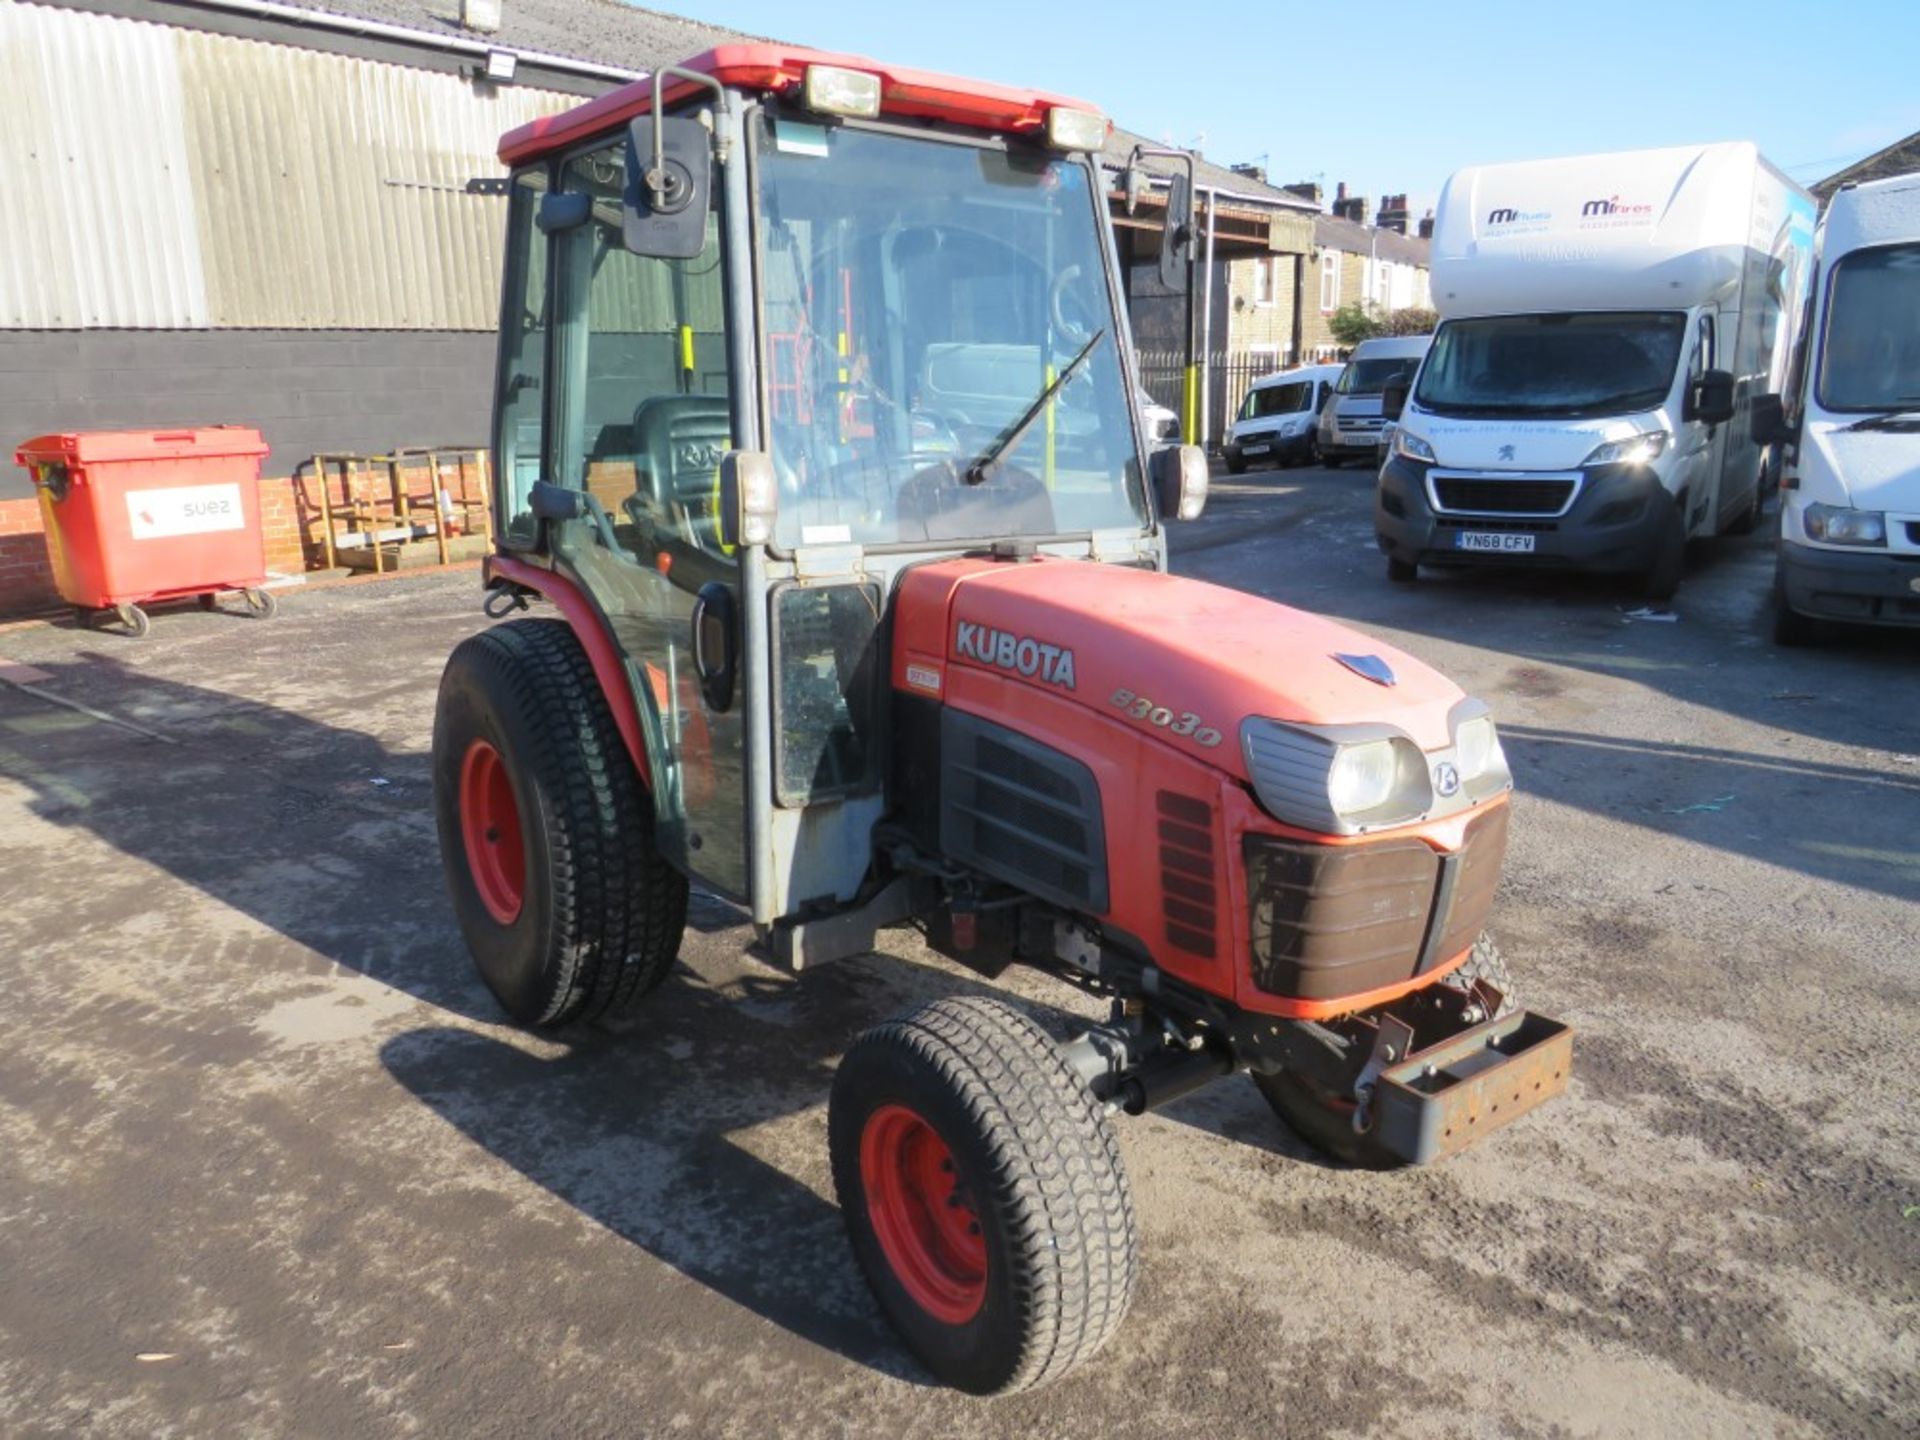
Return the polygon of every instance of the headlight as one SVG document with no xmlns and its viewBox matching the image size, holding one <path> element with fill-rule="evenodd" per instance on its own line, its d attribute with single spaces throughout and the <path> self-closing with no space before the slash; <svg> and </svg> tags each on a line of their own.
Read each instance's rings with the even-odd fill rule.
<svg viewBox="0 0 1920 1440">
<path fill-rule="evenodd" d="M 1279 433 L 1284 437 L 1291 438 L 1302 434 L 1306 428 L 1308 422 L 1304 417 L 1287 421 L 1282 426 Z"/>
<path fill-rule="evenodd" d="M 1643 466 L 1650 463 L 1664 452 L 1670 438 L 1669 431 L 1655 430 L 1599 445 L 1582 462 L 1582 466 L 1619 465 Z"/>
<path fill-rule="evenodd" d="M 1836 545 L 1878 546 L 1886 544 L 1885 518 L 1883 513 L 1817 503 L 1808 504 L 1803 514 L 1804 529 L 1810 539 Z"/>
<path fill-rule="evenodd" d="M 1452 716 L 1456 763 L 1462 788 L 1471 802 L 1476 802 L 1512 784 L 1511 772 L 1494 723 L 1483 702 L 1468 699 L 1456 706 Z"/>
<path fill-rule="evenodd" d="M 1395 430 L 1393 437 L 1393 448 L 1396 454 L 1411 460 L 1429 463 L 1435 463 L 1437 459 L 1435 452 L 1425 440 L 1408 432 L 1403 427 Z"/>
<path fill-rule="evenodd" d="M 1265 809 L 1281 821 L 1322 833 L 1351 834 L 1409 823 L 1426 814 L 1435 803 L 1426 758 L 1410 738 L 1379 725 L 1342 726 L 1308 729 L 1251 717 L 1242 724 L 1242 747 L 1258 799 Z"/>
</svg>

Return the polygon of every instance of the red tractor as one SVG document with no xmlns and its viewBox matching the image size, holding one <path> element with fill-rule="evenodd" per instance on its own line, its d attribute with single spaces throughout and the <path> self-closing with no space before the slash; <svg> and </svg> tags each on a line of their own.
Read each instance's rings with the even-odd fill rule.
<svg viewBox="0 0 1920 1440">
<path fill-rule="evenodd" d="M 1283 1118 L 1316 1145 L 1362 1166 L 1426 1162 L 1471 1142 L 1563 1089 L 1572 1052 L 1567 1027 L 1514 1007 L 1505 970 L 1482 934 L 1506 849 L 1511 779 L 1488 709 L 1412 658 L 1302 612 L 1167 573 L 1162 521 L 1199 514 L 1207 475 L 1198 449 L 1148 445 L 1099 155 L 1110 126 L 1078 101 L 757 43 L 721 48 L 503 139 L 510 202 L 494 434 L 498 549 L 484 575 L 496 619 L 540 595 L 559 615 L 497 624 L 456 648 L 441 684 L 433 745 L 438 828 L 454 905 L 483 980 L 517 1021 L 552 1027 L 641 1006 L 676 962 L 692 881 L 743 906 L 769 959 L 794 971 L 871 951 L 881 928 L 915 925 L 934 949 L 991 977 L 1017 961 L 1111 1001 L 1110 1017 L 1063 1042 L 1012 1004 L 947 998 L 863 1034 L 840 1062 L 830 1101 L 831 1169 L 854 1251 L 884 1311 L 936 1375 L 975 1393 L 1013 1390 L 1056 1378 L 1093 1354 L 1120 1324 L 1136 1280 L 1135 1216 L 1112 1124 L 1244 1069 Z M 1187 240 L 1187 189 L 1166 200 L 1170 255 Z"/>
</svg>

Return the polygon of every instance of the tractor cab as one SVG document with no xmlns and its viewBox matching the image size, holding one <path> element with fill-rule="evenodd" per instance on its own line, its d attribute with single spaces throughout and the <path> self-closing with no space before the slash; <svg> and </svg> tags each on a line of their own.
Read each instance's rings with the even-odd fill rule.
<svg viewBox="0 0 1920 1440">
<path fill-rule="evenodd" d="M 511 200 L 495 431 L 501 546 L 490 579 L 570 587 L 601 630 L 629 701 L 663 853 L 706 886 L 748 906 L 758 924 L 852 903 L 870 877 L 873 828 L 883 813 L 887 668 L 880 641 L 900 573 L 929 559 L 995 549 L 1164 569 L 1164 550 L 1098 155 L 1107 121 L 1077 101 L 884 69 L 870 62 L 766 46 L 725 47 L 503 140 Z M 1206 473 L 1196 451 L 1159 460 L 1172 485 L 1161 505 L 1196 511 Z"/>
</svg>

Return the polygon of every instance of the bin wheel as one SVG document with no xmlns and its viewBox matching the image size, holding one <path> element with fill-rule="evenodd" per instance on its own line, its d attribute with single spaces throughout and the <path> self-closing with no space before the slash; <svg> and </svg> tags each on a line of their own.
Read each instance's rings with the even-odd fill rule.
<svg viewBox="0 0 1920 1440">
<path fill-rule="evenodd" d="M 462 642 L 450 656 L 438 693 L 433 740 L 434 803 L 443 865 L 458 923 L 482 979 L 512 1018 L 529 1025 L 559 1025 L 628 1008 L 660 984 L 676 960 L 686 918 L 689 882 L 662 857 L 654 836 L 654 808 L 616 726 L 591 663 L 566 621 L 531 619 L 496 625 Z"/>
<path fill-rule="evenodd" d="M 120 622 L 134 638 L 143 638 L 147 636 L 151 628 L 149 615 L 139 606 L 131 604 L 123 604 L 115 606 L 115 613 Z"/>
<path fill-rule="evenodd" d="M 1377 1170 L 1397 1169 L 1406 1163 L 1386 1150 L 1374 1136 L 1353 1129 L 1354 1101 L 1347 1095 L 1333 1095 L 1292 1072 L 1283 1070 L 1267 1074 L 1253 1074 L 1252 1079 L 1276 1114 L 1306 1143 L 1322 1153 L 1356 1167 Z M 1465 962 L 1439 982 L 1464 991 L 1477 979 L 1483 979 L 1502 994 L 1499 1016 L 1511 1014 L 1518 1008 L 1511 977 L 1500 951 L 1490 937 L 1482 933 Z M 1363 1054 L 1352 1057 L 1355 1075 L 1368 1057 Z"/>
<path fill-rule="evenodd" d="M 276 616 L 278 607 L 276 597 L 271 590 L 255 588 L 245 589 L 243 593 L 248 608 L 258 618 L 266 619 Z"/>
<path fill-rule="evenodd" d="M 835 1073 L 828 1115 L 832 1175 L 852 1248 L 877 1301 L 913 1351 L 940 1380 L 977 1395 L 1022 1390 L 1057 1378 L 1095 1354 L 1117 1329 L 1129 1305 L 1137 1270 L 1137 1241 L 1131 1193 L 1111 1123 L 1060 1047 L 1032 1018 L 995 998 L 947 998 L 869 1030 L 855 1041 Z"/>
</svg>

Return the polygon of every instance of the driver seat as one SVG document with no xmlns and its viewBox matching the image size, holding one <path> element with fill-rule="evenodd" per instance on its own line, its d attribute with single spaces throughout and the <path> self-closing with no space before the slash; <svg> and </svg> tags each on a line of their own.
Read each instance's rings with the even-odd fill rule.
<svg viewBox="0 0 1920 1440">
<path fill-rule="evenodd" d="M 634 448 L 641 492 L 649 509 L 678 528 L 689 543 L 717 551 L 720 547 L 718 492 L 718 471 L 722 458 L 731 447 L 729 402 L 726 396 L 671 395 L 650 397 L 635 409 L 633 424 Z"/>
</svg>

